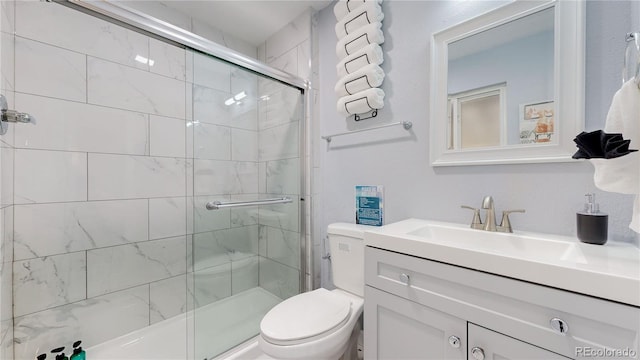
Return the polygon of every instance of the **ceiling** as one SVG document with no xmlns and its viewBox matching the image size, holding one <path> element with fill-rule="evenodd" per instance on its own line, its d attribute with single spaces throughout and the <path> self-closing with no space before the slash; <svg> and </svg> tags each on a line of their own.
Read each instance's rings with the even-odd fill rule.
<svg viewBox="0 0 640 360">
<path fill-rule="evenodd" d="M 201 0 L 197 1 L 189 0 L 166 0 L 161 2 L 169 7 L 209 24 L 237 38 L 257 46 L 297 17 L 310 7 L 319 10 L 330 4 L 333 0 L 258 0 Z"/>
</svg>

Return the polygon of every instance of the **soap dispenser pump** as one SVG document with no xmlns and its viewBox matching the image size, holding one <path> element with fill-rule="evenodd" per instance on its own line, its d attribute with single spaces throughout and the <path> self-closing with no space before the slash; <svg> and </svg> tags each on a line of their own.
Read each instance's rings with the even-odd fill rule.
<svg viewBox="0 0 640 360">
<path fill-rule="evenodd" d="M 585 243 L 601 245 L 605 244 L 607 242 L 608 234 L 608 215 L 599 211 L 599 207 L 595 200 L 595 193 L 590 193 L 585 195 L 585 200 L 584 211 L 577 213 L 577 236 L 579 240 Z"/>
<path fill-rule="evenodd" d="M 57 354 L 55 356 L 55 360 L 69 360 L 69 358 L 65 355 L 63 351 L 64 351 L 65 347 L 61 347 L 51 350 L 52 355 L 53 354 Z"/>
<path fill-rule="evenodd" d="M 81 341 L 79 340 L 73 343 L 73 352 L 70 358 L 70 360 L 85 360 L 86 358 L 86 352 L 82 349 L 81 345 L 80 347 Z"/>
</svg>

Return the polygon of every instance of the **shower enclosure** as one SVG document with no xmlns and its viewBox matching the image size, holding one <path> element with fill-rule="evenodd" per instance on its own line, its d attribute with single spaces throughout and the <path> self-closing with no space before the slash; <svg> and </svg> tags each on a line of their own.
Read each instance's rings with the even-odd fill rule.
<svg viewBox="0 0 640 360">
<path fill-rule="evenodd" d="M 258 335 L 261 317 L 280 301 L 305 290 L 306 246 L 304 233 L 304 142 L 306 85 L 303 80 L 274 69 L 180 29 L 121 6 L 105 2 L 69 3 L 2 1 L 2 90 L 11 108 L 28 113 L 36 119 L 35 124 L 10 124 L 7 134 L 0 136 L 2 227 L 1 305 L 2 345 L 0 359 L 33 359 L 39 354 L 82 340 L 92 359 L 129 357 L 137 346 L 147 352 L 133 357 L 211 359 Z"/>
</svg>

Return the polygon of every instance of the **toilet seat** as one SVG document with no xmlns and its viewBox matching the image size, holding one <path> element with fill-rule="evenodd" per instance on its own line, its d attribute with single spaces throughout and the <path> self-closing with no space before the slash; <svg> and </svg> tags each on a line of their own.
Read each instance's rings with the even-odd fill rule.
<svg viewBox="0 0 640 360">
<path fill-rule="evenodd" d="M 265 315 L 260 325 L 262 338 L 270 343 L 277 345 L 293 345 L 308 342 L 328 335 L 338 330 L 348 322 L 352 311 L 351 301 L 347 298 L 325 289 L 321 288 L 316 290 L 294 296 L 277 305 Z"/>
</svg>

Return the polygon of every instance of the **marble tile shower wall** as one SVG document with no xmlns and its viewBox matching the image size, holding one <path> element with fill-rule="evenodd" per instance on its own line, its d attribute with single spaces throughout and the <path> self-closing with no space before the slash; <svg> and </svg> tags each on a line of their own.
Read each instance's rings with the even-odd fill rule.
<svg viewBox="0 0 640 360">
<path fill-rule="evenodd" d="M 193 167 L 186 153 L 185 130 L 188 116 L 186 70 L 187 55 L 184 50 L 57 4 L 41 2 L 15 2 L 15 108 L 31 113 L 37 120 L 36 125 L 14 126 L 13 247 L 13 286 L 14 350 L 16 359 L 32 359 L 37 353 L 80 338 L 89 346 L 123 334 L 185 311 L 188 231 L 186 213 L 188 202 L 187 174 Z M 154 59 L 153 67 L 143 59 Z"/>
</svg>

